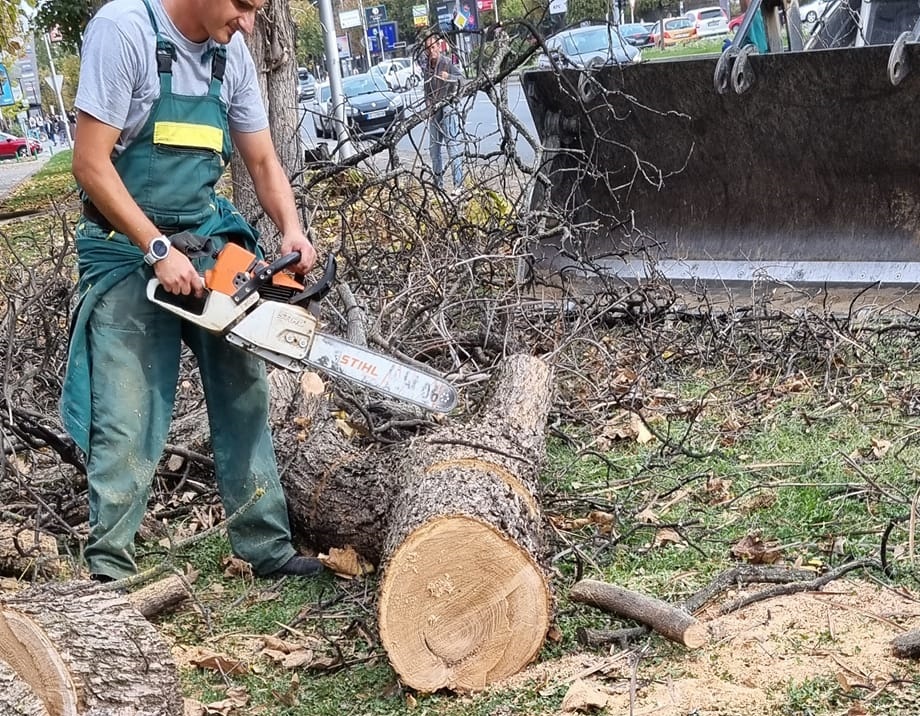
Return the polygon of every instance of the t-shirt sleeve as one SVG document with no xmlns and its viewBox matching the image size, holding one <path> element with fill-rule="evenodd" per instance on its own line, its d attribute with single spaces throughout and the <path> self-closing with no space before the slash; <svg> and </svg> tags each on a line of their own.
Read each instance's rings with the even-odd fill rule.
<svg viewBox="0 0 920 716">
<path fill-rule="evenodd" d="M 142 37 L 131 38 L 126 34 L 133 26 L 122 27 L 107 18 L 97 17 L 89 25 L 85 34 L 80 59 L 81 65 L 77 92 L 74 104 L 80 110 L 105 123 L 121 130 L 125 128 L 133 91 L 139 76 L 137 49 L 142 43 Z"/>
<path fill-rule="evenodd" d="M 244 132 L 254 132 L 268 128 L 268 119 L 257 80 L 254 62 L 250 53 L 242 39 L 235 36 L 234 41 L 229 47 L 229 51 L 240 55 L 234 59 L 240 71 L 239 81 L 235 85 L 233 94 L 230 98 L 228 113 L 228 123 L 232 130 Z"/>
</svg>

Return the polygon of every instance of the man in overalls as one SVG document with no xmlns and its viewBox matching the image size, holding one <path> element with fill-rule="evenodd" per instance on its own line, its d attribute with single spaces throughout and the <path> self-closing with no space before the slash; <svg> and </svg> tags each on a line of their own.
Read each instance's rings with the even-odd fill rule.
<svg viewBox="0 0 920 716">
<path fill-rule="evenodd" d="M 248 170 L 263 208 L 282 234 L 281 252 L 302 254 L 294 270 L 305 274 L 315 263 L 316 255 L 301 226 L 291 187 L 274 151 L 250 53 L 239 31 L 250 33 L 263 0 L 113 0 L 101 8 L 85 30 L 76 107 L 79 112 L 72 170 L 84 194 L 83 214 L 77 225 L 80 300 L 74 322 L 61 408 L 65 427 L 87 456 L 91 531 L 84 553 L 92 576 L 104 582 L 136 573 L 134 538 L 144 515 L 152 478 L 164 448 L 175 396 L 182 342 L 196 354 L 207 404 L 218 488 L 228 517 L 245 507 L 228 528 L 232 549 L 261 575 L 312 575 L 323 571 L 319 561 L 297 555 L 292 545 L 285 500 L 279 480 L 268 422 L 268 391 L 262 362 L 146 300 L 145 285 L 154 275 L 170 293 L 202 295 L 202 272 L 214 263 L 211 257 L 191 259 L 171 245 L 169 237 L 181 229 L 212 238 L 214 250 L 233 240 L 256 252 L 257 233 L 214 188 L 236 146 Z"/>
</svg>

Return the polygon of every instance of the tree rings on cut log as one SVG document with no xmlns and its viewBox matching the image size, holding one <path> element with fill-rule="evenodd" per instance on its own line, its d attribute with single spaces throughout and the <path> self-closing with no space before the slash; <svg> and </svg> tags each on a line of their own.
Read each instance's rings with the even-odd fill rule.
<svg viewBox="0 0 920 716">
<path fill-rule="evenodd" d="M 545 638 L 551 617 L 550 592 L 541 569 L 524 549 L 487 523 L 462 515 L 438 516 L 413 531 L 391 555 L 379 594 L 379 625 L 381 638 L 394 668 L 410 687 L 429 692 L 444 688 L 463 691 L 475 690 L 515 673 L 535 658 Z"/>
</svg>

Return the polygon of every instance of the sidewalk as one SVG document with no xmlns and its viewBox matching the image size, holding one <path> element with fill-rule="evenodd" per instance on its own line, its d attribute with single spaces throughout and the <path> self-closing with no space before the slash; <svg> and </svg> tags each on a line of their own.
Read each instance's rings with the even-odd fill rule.
<svg viewBox="0 0 920 716">
<path fill-rule="evenodd" d="M 6 198 L 17 186 L 40 170 L 52 156 L 50 152 L 44 151 L 33 159 L 11 159 L 0 162 L 0 199 Z"/>
</svg>

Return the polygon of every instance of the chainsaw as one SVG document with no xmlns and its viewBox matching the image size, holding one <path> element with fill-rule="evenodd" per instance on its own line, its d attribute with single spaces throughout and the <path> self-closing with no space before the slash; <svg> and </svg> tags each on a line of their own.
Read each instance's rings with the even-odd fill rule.
<svg viewBox="0 0 920 716">
<path fill-rule="evenodd" d="M 456 391 L 450 384 L 433 374 L 319 331 L 320 302 L 330 290 L 335 279 L 336 263 L 333 255 L 329 255 L 322 278 L 310 287 L 283 270 L 301 261 L 299 252 L 285 255 L 271 263 L 265 262 L 237 244 L 228 243 L 216 255 L 216 264 L 204 274 L 205 291 L 201 297 L 171 294 L 154 278 L 147 283 L 147 297 L 153 303 L 205 329 L 224 336 L 227 341 L 275 365 L 294 371 L 314 368 L 434 412 L 448 412 L 457 405 Z M 197 255 L 204 255 L 200 247 L 208 243 L 205 238 L 183 232 L 172 237 L 173 246 L 181 249 L 190 244 L 198 248 Z"/>
</svg>

